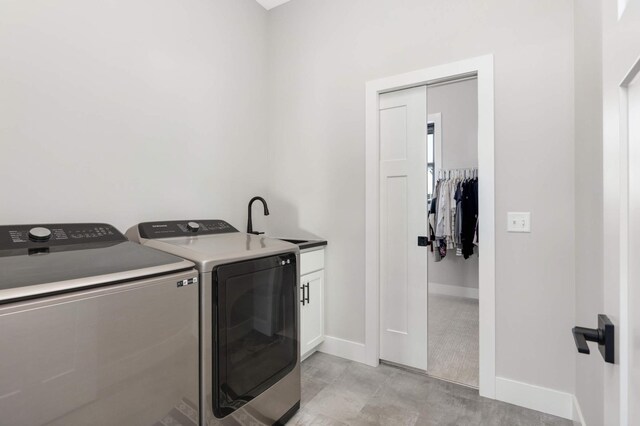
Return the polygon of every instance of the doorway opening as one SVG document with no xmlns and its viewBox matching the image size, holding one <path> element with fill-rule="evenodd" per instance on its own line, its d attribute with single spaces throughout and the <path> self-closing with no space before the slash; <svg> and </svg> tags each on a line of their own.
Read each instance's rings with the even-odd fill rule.
<svg viewBox="0 0 640 426">
<path fill-rule="evenodd" d="M 427 374 L 437 378 L 477 388 L 479 384 L 479 255 L 480 245 L 477 225 L 479 206 L 478 191 L 478 115 L 477 81 L 475 77 L 427 86 L 428 122 L 427 131 L 428 226 L 430 245 L 427 268 L 428 284 L 428 351 Z"/>
<path fill-rule="evenodd" d="M 429 372 L 429 348 L 426 329 L 430 330 L 431 315 L 427 315 L 429 281 L 436 281 L 427 275 L 429 249 L 427 195 L 434 196 L 434 189 L 427 188 L 437 183 L 438 164 L 442 164 L 446 131 L 438 135 L 436 119 L 428 120 L 426 88 L 466 79 L 477 85 L 477 111 L 476 152 L 477 164 L 447 165 L 453 169 L 470 169 L 457 174 L 478 177 L 478 228 L 482 230 L 482 256 L 476 258 L 478 306 L 477 358 L 477 383 L 466 383 L 478 387 L 481 396 L 495 398 L 495 219 L 493 124 L 493 58 L 490 55 L 373 81 L 367 84 L 366 197 L 366 335 L 364 348 L 367 363 L 376 366 L 382 359 Z M 433 155 L 428 157 L 427 149 L 428 139 L 433 146 Z M 413 172 L 422 174 L 423 179 L 410 179 Z M 440 113 L 440 126 L 447 119 Z M 421 266 L 412 269 L 406 266 L 414 263 Z M 390 282 L 401 284 L 392 289 Z M 473 289 L 466 289 L 465 294 L 474 293 Z M 439 137 L 441 150 L 437 148 Z M 454 381 L 465 381 L 442 377 Z"/>
</svg>

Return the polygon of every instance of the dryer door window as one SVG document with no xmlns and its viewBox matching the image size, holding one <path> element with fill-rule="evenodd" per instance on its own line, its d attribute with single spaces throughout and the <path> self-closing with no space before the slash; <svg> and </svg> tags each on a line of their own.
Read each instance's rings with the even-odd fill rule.
<svg viewBox="0 0 640 426">
<path fill-rule="evenodd" d="M 297 302 L 297 278 L 296 258 L 293 253 L 220 266 L 214 272 L 214 289 L 216 312 L 213 316 L 214 344 L 214 385 L 213 400 L 214 414 L 221 419 L 259 395 L 295 368 L 298 359 Z"/>
</svg>

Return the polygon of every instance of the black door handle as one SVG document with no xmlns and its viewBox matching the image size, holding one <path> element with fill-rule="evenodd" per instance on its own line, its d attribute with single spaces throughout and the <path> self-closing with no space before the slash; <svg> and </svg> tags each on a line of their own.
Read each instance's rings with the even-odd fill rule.
<svg viewBox="0 0 640 426">
<path fill-rule="evenodd" d="M 600 334 L 597 329 L 592 329 L 581 327 L 574 327 L 572 330 L 573 336 L 579 353 L 590 354 L 590 350 L 588 346 L 587 341 L 600 342 Z"/>
<path fill-rule="evenodd" d="M 306 286 L 306 302 L 307 304 L 310 303 L 310 292 L 309 283 L 307 283 Z"/>
<path fill-rule="evenodd" d="M 598 317 L 598 329 L 593 329 L 582 327 L 574 327 L 572 331 L 575 343 L 579 353 L 590 354 L 590 350 L 587 341 L 597 342 L 599 350 L 606 363 L 615 363 L 615 353 L 614 326 L 607 316 L 600 314 Z"/>
</svg>

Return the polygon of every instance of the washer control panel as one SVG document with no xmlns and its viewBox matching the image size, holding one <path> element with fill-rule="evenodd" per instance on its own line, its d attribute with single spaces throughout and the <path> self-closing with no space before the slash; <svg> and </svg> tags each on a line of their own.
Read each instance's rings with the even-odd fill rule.
<svg viewBox="0 0 640 426">
<path fill-rule="evenodd" d="M 125 237 L 112 225 L 101 223 L 75 223 L 73 224 L 48 224 L 14 225 L 0 226 L 0 250 L 10 250 L 60 246 L 94 243 L 101 243 L 127 241 Z"/>
<path fill-rule="evenodd" d="M 142 223 L 138 225 L 138 230 L 141 238 L 152 239 L 178 237 L 204 235 L 210 235 L 237 232 L 239 231 L 224 220 L 183 220 L 179 221 L 153 222 Z"/>
</svg>

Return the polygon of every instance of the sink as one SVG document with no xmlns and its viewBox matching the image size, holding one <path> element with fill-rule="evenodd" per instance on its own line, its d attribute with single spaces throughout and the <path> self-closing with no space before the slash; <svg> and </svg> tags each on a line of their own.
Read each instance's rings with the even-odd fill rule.
<svg viewBox="0 0 640 426">
<path fill-rule="evenodd" d="M 284 241 L 298 245 L 301 245 L 309 242 L 308 240 L 290 239 L 288 239 L 280 238 L 280 240 Z"/>
<path fill-rule="evenodd" d="M 327 241 L 318 239 L 318 240 L 313 239 L 313 240 L 294 239 L 288 238 L 278 238 L 279 240 L 288 242 L 299 246 L 300 250 L 306 250 L 327 245 Z"/>
</svg>

